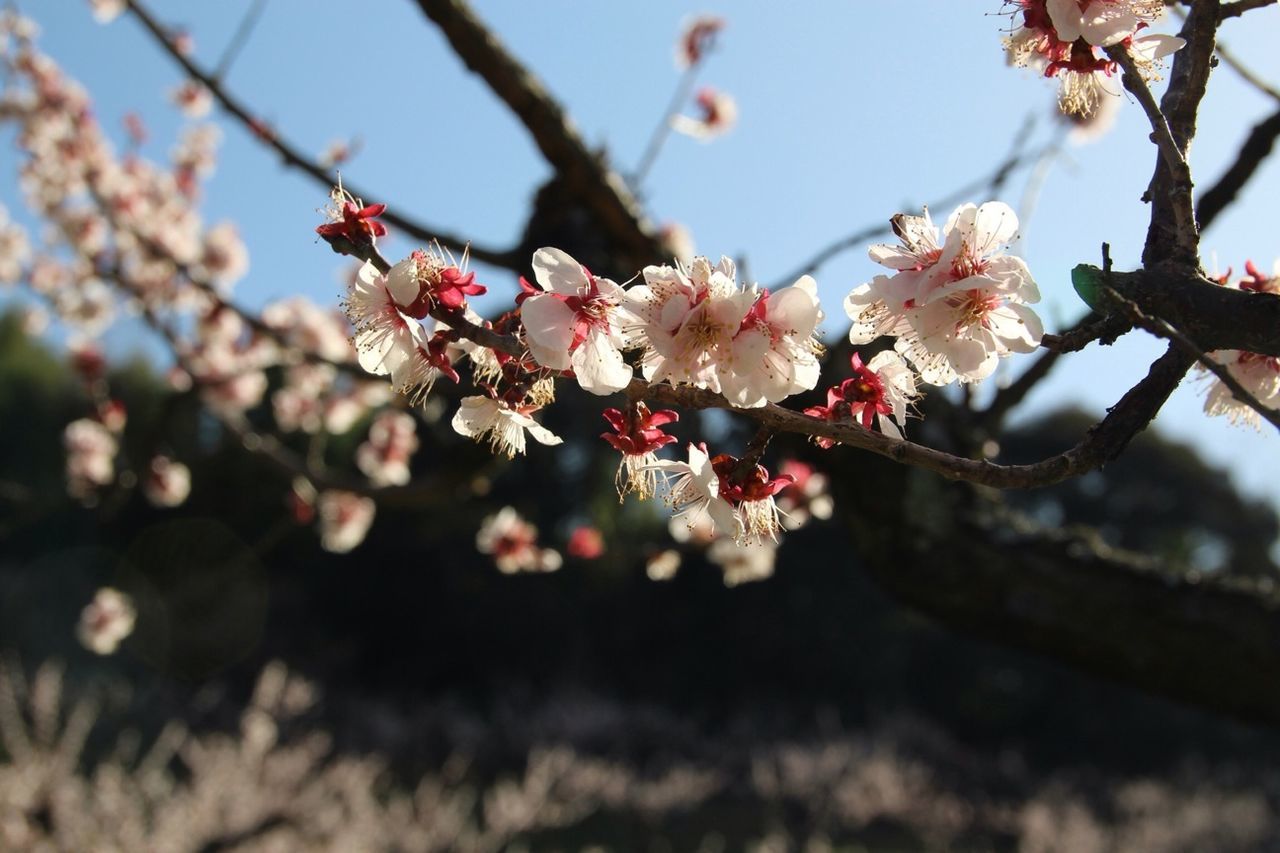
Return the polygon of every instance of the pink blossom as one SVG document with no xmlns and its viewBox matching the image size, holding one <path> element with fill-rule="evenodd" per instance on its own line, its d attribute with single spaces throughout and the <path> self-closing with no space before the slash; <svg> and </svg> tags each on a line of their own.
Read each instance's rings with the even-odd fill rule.
<svg viewBox="0 0 1280 853">
<path fill-rule="evenodd" d="M 372 499 L 351 492 L 331 490 L 321 493 L 316 501 L 322 548 L 333 553 L 347 553 L 363 542 L 374 519 L 376 507 Z"/>
<path fill-rule="evenodd" d="M 476 548 L 481 553 L 492 555 L 497 568 L 504 574 L 513 574 L 521 572 L 550 572 L 560 568 L 562 561 L 559 553 L 551 549 L 540 548 L 537 544 L 537 528 L 522 518 L 513 507 L 508 506 L 501 509 L 497 514 L 486 517 L 482 522 L 476 538 Z"/>
<path fill-rule="evenodd" d="M 699 116 L 674 115 L 671 120 L 671 126 L 676 131 L 702 141 L 708 141 L 726 133 L 736 125 L 738 114 L 736 101 L 727 93 L 705 86 L 695 95 L 695 103 L 699 111 Z"/>
<path fill-rule="evenodd" d="M 621 327 L 623 290 L 613 281 L 595 276 L 565 252 L 554 248 L 543 248 L 534 253 L 533 264 L 536 280 L 543 292 L 528 296 L 520 306 L 520 314 L 530 351 L 539 365 L 554 370 L 572 370 L 582 389 L 598 395 L 615 393 L 629 385 L 633 370 L 623 359 L 621 350 L 628 344 Z"/>
<path fill-rule="evenodd" d="M 686 69 L 699 63 L 707 52 L 714 48 L 716 37 L 726 25 L 725 19 L 713 15 L 701 14 L 687 18 L 684 22 L 676 44 L 675 59 L 678 68 Z"/>
<path fill-rule="evenodd" d="M 629 492 L 635 492 L 642 500 L 652 497 L 656 489 L 657 470 L 653 467 L 657 461 L 656 450 L 678 439 L 663 432 L 662 427 L 678 421 L 678 414 L 671 410 L 651 412 L 643 402 L 637 401 L 628 407 L 625 412 L 614 408 L 607 409 L 602 413 L 614 431 L 601 434 L 602 438 L 623 455 L 615 476 L 615 484 L 621 501 Z"/>
</svg>

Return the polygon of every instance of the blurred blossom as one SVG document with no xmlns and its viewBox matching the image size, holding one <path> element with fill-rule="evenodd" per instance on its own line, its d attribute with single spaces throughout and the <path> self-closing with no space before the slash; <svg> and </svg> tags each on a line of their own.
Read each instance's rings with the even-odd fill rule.
<svg viewBox="0 0 1280 853">
<path fill-rule="evenodd" d="M 349 492 L 330 490 L 320 494 L 317 505 L 322 548 L 333 553 L 347 553 L 362 543 L 374 519 L 376 508 L 373 499 Z"/>
<path fill-rule="evenodd" d="M 710 50 L 714 49 L 716 37 L 726 25 L 726 20 L 720 17 L 708 14 L 700 14 L 684 19 L 675 49 L 675 60 L 677 67 L 683 70 L 699 63 Z"/>
<path fill-rule="evenodd" d="M 673 116 L 671 120 L 672 127 L 675 131 L 703 141 L 709 141 L 731 130 L 736 124 L 738 115 L 736 101 L 728 94 L 709 87 L 703 87 L 695 97 L 695 103 L 700 113 L 695 117 L 687 116 L 682 114 Z"/>
<path fill-rule="evenodd" d="M 208 115 L 212 107 L 213 101 L 210 91 L 201 82 L 190 80 L 185 82 L 171 92 L 170 99 L 188 119 L 198 119 Z"/>
<path fill-rule="evenodd" d="M 68 492 L 74 497 L 83 500 L 92 498 L 96 489 L 111 483 L 115 475 L 114 459 L 118 449 L 116 438 L 103 424 L 95 420 L 85 418 L 69 423 L 64 432 L 64 445 L 66 452 L 66 472 Z"/>
<path fill-rule="evenodd" d="M 497 514 L 486 517 L 482 522 L 476 538 L 476 548 L 481 553 L 491 555 L 498 569 L 505 574 L 514 574 L 520 572 L 548 572 L 560 569 L 562 560 L 559 553 L 553 550 L 540 548 L 537 544 L 537 528 L 522 518 L 513 507 L 508 506 L 501 509 Z"/>
<path fill-rule="evenodd" d="M 152 460 L 142 485 L 145 496 L 149 502 L 158 507 L 170 508 L 178 506 L 185 502 L 190 492 L 191 482 L 189 469 L 181 463 L 172 460 L 165 456 L 156 456 Z"/>
<path fill-rule="evenodd" d="M 125 0 L 88 0 L 94 18 L 100 23 L 105 24 L 110 22 L 120 15 L 126 8 Z"/>
<path fill-rule="evenodd" d="M 108 586 L 98 590 L 93 600 L 82 610 L 76 636 L 85 648 L 99 655 L 107 655 L 113 653 L 119 645 L 133 630 L 136 617 L 136 612 L 130 597 Z"/>
<path fill-rule="evenodd" d="M 682 561 L 680 553 L 673 549 L 667 549 L 650 556 L 646 562 L 646 574 L 651 581 L 667 581 L 673 579 L 679 570 Z"/>
<path fill-rule="evenodd" d="M 587 525 L 583 525 L 575 528 L 570 535 L 566 549 L 570 556 L 584 560 L 595 560 L 602 556 L 605 550 L 603 536 L 597 528 Z"/>
<path fill-rule="evenodd" d="M 765 580 L 773 575 L 776 561 L 777 543 L 768 539 L 742 546 L 729 538 L 725 537 L 716 540 L 707 550 L 707 559 L 720 566 L 723 572 L 725 586 L 732 587 L 745 583 Z"/>
<path fill-rule="evenodd" d="M 794 481 L 779 493 L 776 499 L 777 505 L 782 517 L 782 526 L 788 530 L 796 530 L 803 526 L 812 518 L 825 520 L 831 517 L 834 505 L 828 490 L 829 483 L 826 475 L 816 471 L 808 464 L 794 460 L 785 460 L 780 467 L 779 474 L 795 477 Z"/>
</svg>

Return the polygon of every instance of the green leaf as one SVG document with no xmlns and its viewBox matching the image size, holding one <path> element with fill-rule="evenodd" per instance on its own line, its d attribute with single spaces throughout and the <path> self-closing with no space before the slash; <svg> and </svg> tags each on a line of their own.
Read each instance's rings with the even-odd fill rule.
<svg viewBox="0 0 1280 853">
<path fill-rule="evenodd" d="M 1082 300 L 1092 309 L 1096 311 L 1101 311 L 1102 293 L 1104 285 L 1104 275 L 1102 270 L 1097 267 L 1086 264 L 1079 264 L 1072 270 L 1071 275 L 1073 287 Z"/>
</svg>

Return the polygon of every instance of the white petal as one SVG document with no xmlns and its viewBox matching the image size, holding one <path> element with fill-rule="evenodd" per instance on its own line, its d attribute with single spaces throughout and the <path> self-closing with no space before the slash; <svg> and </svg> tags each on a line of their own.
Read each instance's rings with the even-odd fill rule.
<svg viewBox="0 0 1280 853">
<path fill-rule="evenodd" d="M 463 437 L 476 438 L 483 435 L 489 431 L 499 416 L 500 406 L 497 402 L 487 397 L 479 396 L 471 396 L 462 399 L 459 408 L 451 422 L 453 429 Z"/>
<path fill-rule="evenodd" d="M 621 390 L 629 384 L 633 374 L 631 366 L 625 363 L 621 354 L 608 335 L 598 328 L 593 328 L 579 347 L 573 352 L 571 360 L 576 377 L 581 387 L 588 392 L 599 395 L 607 395 Z"/>
<path fill-rule="evenodd" d="M 580 289 L 590 284 L 580 263 L 562 250 L 550 246 L 535 251 L 532 263 L 537 281 L 544 289 L 565 295 L 575 295 Z"/>
<path fill-rule="evenodd" d="M 569 350 L 574 334 L 575 313 L 565 303 L 551 294 L 541 294 L 526 299 L 520 309 L 521 320 L 525 327 L 531 354 L 540 365 L 554 370 L 564 370 L 570 366 Z"/>
</svg>

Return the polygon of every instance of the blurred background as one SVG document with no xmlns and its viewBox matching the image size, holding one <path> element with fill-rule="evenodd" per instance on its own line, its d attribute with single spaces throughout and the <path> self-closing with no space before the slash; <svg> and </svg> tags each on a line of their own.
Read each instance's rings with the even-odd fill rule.
<svg viewBox="0 0 1280 853">
<path fill-rule="evenodd" d="M 703 542 L 674 540 L 661 505 L 617 500 L 599 401 L 566 388 L 542 420 L 566 441 L 509 463 L 456 436 L 447 420 L 467 386 L 437 385 L 437 407 L 417 411 L 411 485 L 381 499 L 366 538 L 346 554 L 327 549 L 297 508 L 294 478 L 172 382 L 167 342 L 126 310 L 100 337 L 105 383 L 129 413 L 120 451 L 137 466 L 161 448 L 190 468 L 191 495 L 177 508 L 157 508 L 123 477 L 84 502 L 68 496 L 63 429 L 92 408 L 74 329 L 56 320 L 32 335 L 33 298 L 17 287 L 0 304 L 0 751 L 0 845 L 22 850 L 47 833 L 57 849 L 1248 850 L 1280 848 L 1275 732 L 1106 681 L 1035 654 L 952 630 L 901 604 L 886 574 L 915 558 L 909 530 L 876 509 L 891 502 L 941 526 L 980 503 L 1145 559 L 1176 580 L 1275 589 L 1280 470 L 1273 437 L 1203 416 L 1203 382 L 1188 381 L 1121 459 L 1088 477 L 1034 492 L 972 493 L 847 449 L 825 452 L 792 436 L 775 439 L 768 463 L 802 462 L 827 476 L 834 513 L 787 534 L 764 578 L 735 585 Z M 1040 283 L 1047 330 L 1062 330 L 1084 313 L 1067 273 L 1109 244 L 1118 268 L 1137 267 L 1147 218 L 1140 199 L 1155 159 L 1141 111 L 1123 101 L 1113 129 L 1084 145 L 1055 114 L 1052 83 L 1006 65 L 1000 42 L 1012 19 L 998 4 L 815 2 L 795 11 L 756 1 L 713 10 L 676 1 L 602 7 L 548 0 L 537 4 L 474 3 L 475 12 L 566 108 L 585 140 L 625 177 L 655 223 L 682 223 L 701 254 L 734 256 L 745 279 L 784 286 L 825 246 L 974 184 L 962 201 L 1007 200 L 1024 221 L 1018 248 Z M 394 211 L 486 246 L 523 251 L 554 222 L 575 256 L 593 243 L 526 132 L 411 1 L 362 10 L 291 0 L 197 4 L 155 0 L 149 12 L 194 38 L 192 57 L 279 133 L 320 162 L 333 142 L 349 147 L 340 172 Z M 215 173 L 200 188 L 202 219 L 234 222 L 250 260 L 234 299 L 253 311 L 295 294 L 336 310 L 352 269 L 314 236 L 327 191 L 215 108 L 209 117 L 223 129 Z M 184 74 L 129 11 L 104 26 L 81 4 L 36 1 L 18 7 L 42 27 L 37 45 L 89 91 L 97 123 L 124 150 L 128 114 L 148 128 L 134 154 L 163 163 L 190 121 L 169 100 Z M 1138 333 L 1068 357 L 1017 407 L 988 456 L 1031 462 L 1068 448 L 1145 370 L 1162 345 Z M 641 180 L 634 173 L 682 78 L 672 59 L 682 20 L 704 11 L 727 20 L 696 76 L 737 99 L 737 125 L 708 142 L 673 134 Z M 1280 189 L 1280 167 L 1270 161 L 1205 237 L 1206 263 L 1269 270 L 1280 250 L 1268 204 Z M 1245 133 L 1275 105 L 1225 67 L 1214 74 L 1192 165 L 1208 184 L 1229 164 Z M 822 389 L 848 364 L 843 296 L 878 272 L 864 252 L 885 233 L 835 255 L 816 271 L 831 352 Z M 537 527 L 538 544 L 564 555 L 557 572 L 505 575 L 476 544 L 481 524 L 508 505 Z M 83 609 L 104 586 L 128 593 L 138 614 L 133 632 L 110 657 L 88 652 L 76 636 Z M 280 441 L 331 471 L 351 473 L 374 416 L 371 410 L 321 442 L 293 433 Z M 1221 30 L 1232 51 L 1265 75 L 1280 26 L 1278 10 L 1264 9 Z M 1025 368 L 1015 357 L 973 399 L 937 392 L 935 433 L 918 424 L 917 440 L 966 447 L 949 414 L 981 405 Z M 685 412 L 674 434 L 740 450 L 753 428 L 715 413 Z M 514 271 L 477 261 L 481 314 L 499 315 L 518 292 Z M 17 156 L 0 169 L 0 204 L 39 241 L 43 225 L 26 210 Z M 417 246 L 394 231 L 379 247 L 394 261 Z M 584 526 L 600 533 L 600 549 L 570 544 Z M 681 563 L 670 578 L 653 561 L 670 550 Z M 271 414 L 249 411 L 248 424 L 267 433 Z M 18 147 L 7 122 L 0 145 Z"/>
</svg>

